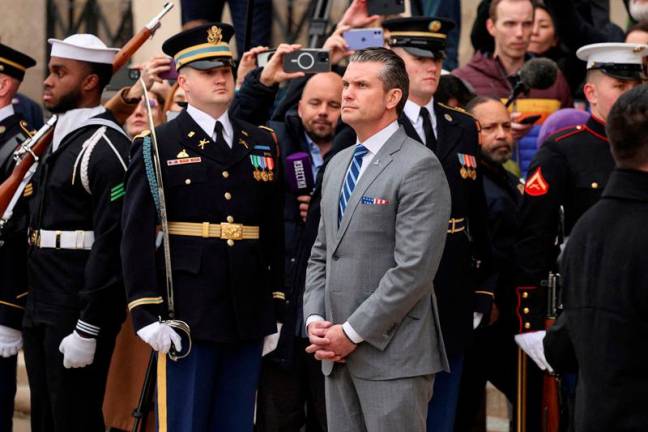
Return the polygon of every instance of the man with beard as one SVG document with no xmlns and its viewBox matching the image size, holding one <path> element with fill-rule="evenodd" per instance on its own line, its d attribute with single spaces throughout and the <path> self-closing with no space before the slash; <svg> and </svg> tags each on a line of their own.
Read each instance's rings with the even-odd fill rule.
<svg viewBox="0 0 648 432">
<path fill-rule="evenodd" d="M 513 282 L 514 260 L 513 249 L 517 227 L 517 207 L 522 195 L 520 181 L 502 166 L 510 159 L 514 145 L 510 114 L 502 102 L 491 97 L 477 96 L 465 107 L 480 124 L 480 141 L 479 164 L 484 182 L 484 190 L 487 203 L 489 232 L 493 250 L 493 266 L 497 275 L 494 303 L 490 315 L 484 325 L 475 330 L 473 343 L 466 353 L 455 431 L 471 431 L 483 404 L 486 382 L 490 381 L 513 402 L 515 397 L 515 344 L 512 337 L 513 309 Z"/>
<path fill-rule="evenodd" d="M 306 194 L 297 196 L 288 186 L 286 181 L 284 201 L 285 257 L 285 286 L 288 302 L 285 326 L 282 330 L 277 350 L 266 358 L 263 365 L 259 393 L 259 404 L 257 422 L 260 431 L 298 430 L 305 423 L 308 431 L 323 431 L 327 429 L 324 396 L 324 380 L 321 371 L 321 362 L 303 351 L 309 344 L 305 329 L 302 310 L 303 282 L 298 279 L 306 269 L 298 267 L 297 253 L 300 247 L 306 214 L 312 195 Z M 330 72 L 313 75 L 306 84 L 297 108 L 297 113 L 287 112 L 284 122 L 272 121 L 268 123 L 277 133 L 281 149 L 282 163 L 287 166 L 286 158 L 298 152 L 306 152 L 309 156 L 313 178 L 307 184 L 313 184 L 326 156 L 331 148 L 334 134 L 340 114 L 342 79 L 338 74 Z M 263 73 L 272 73 L 272 67 L 281 64 L 272 62 Z"/>
<path fill-rule="evenodd" d="M 52 46 L 49 73 L 44 83 L 43 101 L 46 108 L 59 116 L 50 148 L 41 159 L 39 168 L 27 189 L 34 193 L 30 201 L 28 276 L 31 290 L 26 302 L 24 321 L 24 349 L 31 394 L 31 422 L 33 431 L 104 431 L 102 403 L 107 372 L 117 332 L 124 317 L 125 305 L 119 256 L 120 220 L 129 140 L 110 113 L 100 106 L 101 92 L 111 78 L 113 58 L 118 50 L 108 48 L 94 35 L 76 34 L 63 40 L 49 39 Z"/>
<path fill-rule="evenodd" d="M 3 384 L 0 388 L 0 430 L 11 431 L 16 384 L 16 364 L 17 354 L 22 345 L 21 321 L 27 287 L 25 262 L 26 258 L 26 249 L 25 238 L 26 222 L 24 216 L 15 216 L 4 226 L 0 226 L 0 380 Z M 31 133 L 29 125 L 22 115 L 15 111 L 12 102 L 24 77 L 26 70 L 37 63 L 32 58 L 5 45 L 0 44 L 0 181 L 4 181 L 11 173 L 14 165 L 13 153 L 18 145 L 28 139 Z"/>
<path fill-rule="evenodd" d="M 424 144 L 435 153 L 442 165 L 450 187 L 452 207 L 444 253 L 434 282 L 439 308 L 440 321 L 451 370 L 437 373 L 434 384 L 434 394 L 428 409 L 427 431 L 450 432 L 453 428 L 465 347 L 469 344 L 473 327 L 479 326 L 484 320 L 487 324 L 493 296 L 493 283 L 491 279 L 491 249 L 486 222 L 486 208 L 481 173 L 477 166 L 478 136 L 474 119 L 467 113 L 440 104 L 434 100 L 441 72 L 441 65 L 445 56 L 446 36 L 453 26 L 450 21 L 429 17 L 414 17 L 388 20 L 382 24 L 389 33 L 389 46 L 404 61 L 409 78 L 409 95 L 398 121 L 410 137 Z"/>
</svg>

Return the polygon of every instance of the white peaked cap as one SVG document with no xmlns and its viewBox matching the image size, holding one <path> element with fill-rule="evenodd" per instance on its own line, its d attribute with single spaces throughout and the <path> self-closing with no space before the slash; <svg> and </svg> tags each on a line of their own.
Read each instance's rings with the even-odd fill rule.
<svg viewBox="0 0 648 432">
<path fill-rule="evenodd" d="M 577 50 L 577 54 L 578 58 L 587 62 L 587 70 L 598 64 L 604 63 L 611 64 L 634 64 L 641 65 L 644 57 L 648 55 L 648 45 L 642 44 L 618 43 L 598 43 L 584 46 Z"/>
<path fill-rule="evenodd" d="M 57 57 L 70 59 L 93 63 L 112 64 L 115 56 L 119 49 L 113 48 L 109 48 L 96 36 L 89 34 L 75 34 L 62 40 L 50 38 L 48 41 L 52 46 L 51 53 L 51 57 Z"/>
</svg>

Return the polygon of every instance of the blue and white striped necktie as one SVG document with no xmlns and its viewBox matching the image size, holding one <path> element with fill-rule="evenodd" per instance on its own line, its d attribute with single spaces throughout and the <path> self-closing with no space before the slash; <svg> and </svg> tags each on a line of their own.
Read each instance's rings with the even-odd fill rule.
<svg viewBox="0 0 648 432">
<path fill-rule="evenodd" d="M 338 224 L 341 222 L 343 215 L 357 182 L 361 168 L 363 158 L 369 150 L 361 144 L 357 144 L 354 151 L 352 160 L 346 175 L 341 192 L 339 201 Z"/>
</svg>

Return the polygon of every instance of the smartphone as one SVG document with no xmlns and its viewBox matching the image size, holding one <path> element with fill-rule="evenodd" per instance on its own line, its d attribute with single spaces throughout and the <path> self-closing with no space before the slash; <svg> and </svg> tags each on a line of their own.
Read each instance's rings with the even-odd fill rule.
<svg viewBox="0 0 648 432">
<path fill-rule="evenodd" d="M 257 57 L 257 66 L 260 67 L 265 67 L 275 52 L 276 50 L 272 49 L 258 54 Z"/>
<path fill-rule="evenodd" d="M 541 115 L 532 115 L 522 118 L 516 122 L 522 124 L 526 125 L 535 124 L 541 117 Z"/>
<path fill-rule="evenodd" d="M 367 10 L 369 15 L 386 15 L 399 14 L 405 12 L 405 5 L 404 0 L 367 0 Z"/>
<path fill-rule="evenodd" d="M 171 67 L 168 71 L 160 73 L 159 76 L 161 79 L 166 80 L 173 81 L 177 80 L 178 75 L 175 63 L 176 62 L 172 60 L 169 65 Z"/>
<path fill-rule="evenodd" d="M 313 73 L 328 72 L 332 69 L 331 68 L 329 53 L 327 50 L 319 49 L 302 49 L 285 54 L 283 58 L 283 65 L 284 71 L 288 73 L 297 72 Z"/>
<path fill-rule="evenodd" d="M 349 49 L 354 50 L 358 50 L 367 48 L 380 47 L 384 46 L 383 32 L 382 28 L 365 28 L 361 29 L 350 29 L 342 34 Z"/>
</svg>

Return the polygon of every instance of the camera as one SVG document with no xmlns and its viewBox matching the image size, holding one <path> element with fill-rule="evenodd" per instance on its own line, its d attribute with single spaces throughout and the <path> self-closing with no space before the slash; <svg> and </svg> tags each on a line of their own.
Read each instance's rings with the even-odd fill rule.
<svg viewBox="0 0 648 432">
<path fill-rule="evenodd" d="M 283 64 L 284 71 L 288 73 L 297 72 L 314 73 L 327 72 L 331 70 L 329 55 L 328 50 L 316 49 L 302 49 L 284 55 Z"/>
</svg>

